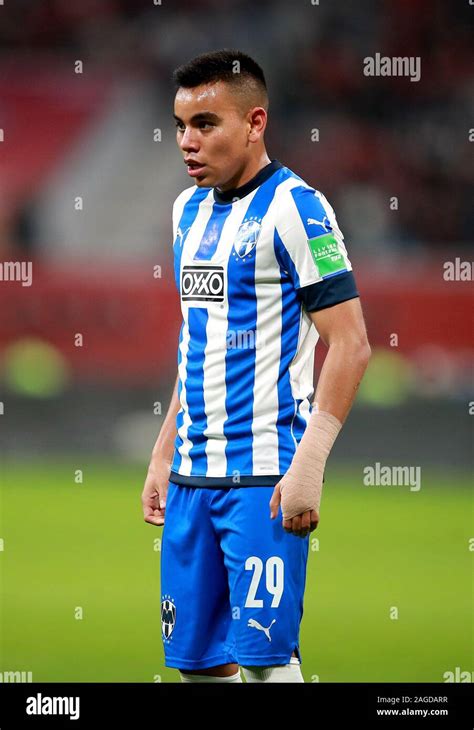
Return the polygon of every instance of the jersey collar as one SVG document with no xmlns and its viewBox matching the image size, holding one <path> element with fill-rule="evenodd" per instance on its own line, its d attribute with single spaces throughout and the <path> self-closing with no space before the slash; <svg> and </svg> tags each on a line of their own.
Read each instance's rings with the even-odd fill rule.
<svg viewBox="0 0 474 730">
<path fill-rule="evenodd" d="M 234 198 L 240 199 L 247 195 L 264 182 L 277 170 L 283 167 L 283 164 L 276 159 L 274 159 L 261 169 L 255 176 L 240 187 L 235 188 L 224 191 L 220 191 L 215 187 L 213 188 L 214 200 L 219 203 L 227 203 L 232 202 Z"/>
</svg>

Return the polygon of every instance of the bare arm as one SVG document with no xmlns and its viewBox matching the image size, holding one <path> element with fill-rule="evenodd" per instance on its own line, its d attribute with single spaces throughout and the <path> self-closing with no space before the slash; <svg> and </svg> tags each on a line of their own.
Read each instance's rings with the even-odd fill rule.
<svg viewBox="0 0 474 730">
<path fill-rule="evenodd" d="M 152 451 L 152 459 L 164 459 L 171 464 L 173 456 L 175 439 L 177 434 L 176 423 L 176 416 L 180 409 L 180 404 L 178 396 L 178 384 L 179 376 L 177 376 L 169 407 L 165 418 L 162 425 L 157 439 Z"/>
<path fill-rule="evenodd" d="M 178 376 L 176 380 L 169 407 L 153 449 L 143 490 L 141 497 L 144 519 L 148 523 L 158 526 L 164 525 L 164 520 L 167 494 L 175 441 L 177 433 L 176 424 L 176 417 L 180 407 L 178 395 Z"/>
<path fill-rule="evenodd" d="M 355 298 L 310 314 L 312 320 L 328 350 L 319 378 L 314 401 L 314 408 L 307 426 L 294 455 L 290 468 L 275 487 L 270 504 L 272 520 L 277 516 L 280 503 L 283 514 L 283 526 L 286 531 L 303 537 L 316 528 L 319 521 L 319 508 L 325 464 L 335 439 L 350 410 L 371 354 L 359 299 Z"/>
<path fill-rule="evenodd" d="M 319 377 L 314 402 L 318 402 L 319 410 L 331 413 L 342 423 L 346 420 L 355 398 L 357 390 L 366 369 L 371 353 L 359 298 L 354 298 L 347 301 L 309 314 L 323 342 L 329 347 Z"/>
</svg>

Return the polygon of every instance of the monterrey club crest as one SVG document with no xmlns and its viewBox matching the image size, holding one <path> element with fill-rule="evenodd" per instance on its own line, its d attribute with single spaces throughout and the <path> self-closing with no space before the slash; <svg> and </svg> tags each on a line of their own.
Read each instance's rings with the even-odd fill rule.
<svg viewBox="0 0 474 730">
<path fill-rule="evenodd" d="M 234 243 L 234 248 L 239 257 L 243 258 L 249 254 L 255 247 L 261 230 L 261 223 L 256 220 L 251 219 L 244 222 L 238 229 Z"/>
<path fill-rule="evenodd" d="M 171 635 L 175 625 L 176 619 L 176 607 L 169 596 L 162 601 L 161 606 L 161 620 L 163 639 L 169 639 Z"/>
</svg>

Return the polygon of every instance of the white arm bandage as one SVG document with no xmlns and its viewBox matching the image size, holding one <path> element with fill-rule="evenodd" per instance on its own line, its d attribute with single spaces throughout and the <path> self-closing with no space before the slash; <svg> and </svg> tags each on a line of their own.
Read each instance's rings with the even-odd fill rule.
<svg viewBox="0 0 474 730">
<path fill-rule="evenodd" d="M 288 520 L 309 510 L 315 509 L 319 513 L 323 478 L 326 461 L 335 440 L 342 426 L 341 422 L 329 412 L 317 410 L 317 404 L 312 412 L 306 428 L 294 455 L 289 469 L 280 482 L 281 502 L 281 507 L 284 520 Z"/>
</svg>

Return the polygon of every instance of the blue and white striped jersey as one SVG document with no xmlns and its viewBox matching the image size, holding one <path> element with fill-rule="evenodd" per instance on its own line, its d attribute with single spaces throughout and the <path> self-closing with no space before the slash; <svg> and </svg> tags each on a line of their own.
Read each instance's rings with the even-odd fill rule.
<svg viewBox="0 0 474 730">
<path fill-rule="evenodd" d="M 177 416 L 177 434 L 170 478 L 172 482 L 199 487 L 267 486 L 276 484 L 288 469 L 312 410 L 314 351 L 319 336 L 308 313 L 358 296 L 351 265 L 333 209 L 325 197 L 277 160 L 273 160 L 251 180 L 237 189 L 223 192 L 215 188 L 189 187 L 178 196 L 173 205 L 174 265 L 176 285 L 180 296 L 183 319 L 178 346 L 178 392 L 181 407 Z"/>
</svg>

